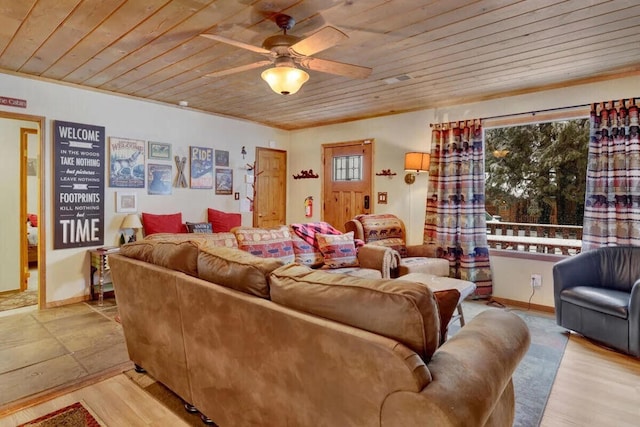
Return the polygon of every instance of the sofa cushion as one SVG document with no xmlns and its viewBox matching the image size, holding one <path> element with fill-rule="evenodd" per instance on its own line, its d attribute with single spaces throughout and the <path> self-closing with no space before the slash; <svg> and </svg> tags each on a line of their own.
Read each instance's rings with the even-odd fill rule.
<svg viewBox="0 0 640 427">
<path fill-rule="evenodd" d="M 308 223 L 295 223 L 291 224 L 291 228 L 295 234 L 308 243 L 319 249 L 316 239 L 316 233 L 329 234 L 335 235 L 343 233 L 328 223 L 324 222 L 310 222 Z"/>
<path fill-rule="evenodd" d="M 268 229 L 263 228 L 239 227 L 233 230 L 237 240 L 239 248 L 259 257 L 268 258 L 280 258 L 285 264 L 294 262 L 295 258 L 291 236 L 288 227 L 282 225 L 281 227 Z"/>
<path fill-rule="evenodd" d="M 161 214 L 161 215 L 142 212 L 142 221 L 145 235 L 150 235 L 158 233 L 186 233 L 186 229 L 182 221 L 182 213 L 168 214 Z"/>
<path fill-rule="evenodd" d="M 219 247 L 208 247 L 202 249 L 199 253 L 197 260 L 198 277 L 219 285 L 264 298 L 269 298 L 269 288 L 267 275 L 277 268 L 283 265 L 281 260 L 274 258 L 265 258 L 257 257 L 239 249 Z"/>
<path fill-rule="evenodd" d="M 241 226 L 242 218 L 241 213 L 228 213 L 214 209 L 208 208 L 207 212 L 208 220 L 212 225 L 214 232 L 228 232 L 235 227 Z"/>
<path fill-rule="evenodd" d="M 146 236 L 144 240 L 153 240 L 178 242 L 189 241 L 195 242 L 205 247 L 223 247 L 236 248 L 238 247 L 236 238 L 234 234 L 229 232 L 221 232 L 219 233 L 186 233 L 182 234 L 162 233 L 154 234 L 150 236 Z"/>
<path fill-rule="evenodd" d="M 420 355 L 425 361 L 429 361 L 439 343 L 439 322 L 437 305 L 433 294 L 428 288 L 418 283 L 400 282 L 389 279 L 365 279 L 339 274 L 330 274 L 294 264 L 275 269 L 269 276 L 271 299 L 275 302 L 291 308 L 379 334 L 399 341 Z"/>
<path fill-rule="evenodd" d="M 212 224 L 208 222 L 204 222 L 196 223 L 186 221 L 186 226 L 188 233 L 212 233 L 213 231 Z"/>
<path fill-rule="evenodd" d="M 122 246 L 119 253 L 125 256 L 188 274 L 197 277 L 197 261 L 200 243 L 191 240 L 177 241 L 144 239 L 144 240 L 128 243 Z"/>
<path fill-rule="evenodd" d="M 316 233 L 316 238 L 320 251 L 324 258 L 324 264 L 331 268 L 335 268 L 354 267 L 359 265 L 353 236 L 353 232 L 342 234 L 330 234 Z"/>
</svg>

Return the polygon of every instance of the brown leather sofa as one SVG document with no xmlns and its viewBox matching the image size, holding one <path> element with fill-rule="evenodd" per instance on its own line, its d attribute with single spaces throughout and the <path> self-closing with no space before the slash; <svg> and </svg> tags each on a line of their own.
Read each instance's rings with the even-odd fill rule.
<svg viewBox="0 0 640 427">
<path fill-rule="evenodd" d="M 109 257 L 120 315 L 131 360 L 221 426 L 425 426 L 511 426 L 514 418 L 514 391 L 511 377 L 531 341 L 527 327 L 517 315 L 499 310 L 484 311 L 439 348 L 438 311 L 433 294 L 422 284 L 395 279 L 368 279 L 314 270 L 298 264 L 283 265 L 280 260 L 260 258 L 236 249 L 203 246 L 199 241 L 146 240 L 124 245 L 119 253 Z"/>
</svg>

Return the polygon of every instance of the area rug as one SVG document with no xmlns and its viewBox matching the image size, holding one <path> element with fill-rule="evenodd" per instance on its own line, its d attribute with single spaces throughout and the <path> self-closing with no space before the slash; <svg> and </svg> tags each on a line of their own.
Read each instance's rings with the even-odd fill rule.
<svg viewBox="0 0 640 427">
<path fill-rule="evenodd" d="M 17 427 L 54 427 L 58 426 L 71 427 L 106 427 L 106 424 L 98 420 L 96 416 L 90 412 L 88 408 L 84 402 L 75 402 L 75 403 L 20 425 Z"/>
<path fill-rule="evenodd" d="M 487 309 L 500 309 L 511 311 L 519 316 L 527 323 L 531 336 L 531 344 L 525 356 L 514 373 L 513 378 L 516 399 L 514 427 L 535 427 L 539 426 L 546 404 L 569 338 L 568 332 L 563 328 L 556 325 L 555 320 L 552 316 L 542 314 L 538 315 L 525 310 L 494 307 L 483 302 L 475 301 L 463 303 L 463 309 L 467 323 L 473 319 L 477 314 Z M 449 335 L 454 335 L 460 328 L 458 322 L 450 327 Z"/>
<path fill-rule="evenodd" d="M 23 307 L 35 305 L 37 304 L 38 292 L 35 290 L 28 290 L 26 291 L 0 295 L 0 311 L 4 311 Z"/>
</svg>

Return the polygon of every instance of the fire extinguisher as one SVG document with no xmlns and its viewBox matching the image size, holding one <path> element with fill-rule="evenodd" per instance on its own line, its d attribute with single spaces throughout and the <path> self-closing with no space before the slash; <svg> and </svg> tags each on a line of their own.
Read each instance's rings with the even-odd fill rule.
<svg viewBox="0 0 640 427">
<path fill-rule="evenodd" d="M 305 217 L 312 217 L 313 213 L 313 200 L 312 196 L 307 196 L 309 197 L 306 197 L 304 202 L 305 208 Z"/>
</svg>

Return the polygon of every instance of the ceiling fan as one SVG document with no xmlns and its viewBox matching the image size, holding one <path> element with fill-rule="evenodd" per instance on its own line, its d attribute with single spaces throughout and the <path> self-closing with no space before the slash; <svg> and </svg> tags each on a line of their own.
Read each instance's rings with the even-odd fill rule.
<svg viewBox="0 0 640 427">
<path fill-rule="evenodd" d="M 201 36 L 264 55 L 267 59 L 244 65 L 207 74 L 208 77 L 220 77 L 273 64 L 275 66 L 262 72 L 262 77 L 276 93 L 286 95 L 295 93 L 309 78 L 308 74 L 296 66 L 308 69 L 352 78 L 365 79 L 371 74 L 372 68 L 317 58 L 311 56 L 321 51 L 327 49 L 348 38 L 346 34 L 332 26 L 327 26 L 305 38 L 297 37 L 286 33 L 295 25 L 295 19 L 285 14 L 276 14 L 273 18 L 283 33 L 268 37 L 260 47 L 217 35 L 204 33 Z"/>
</svg>

